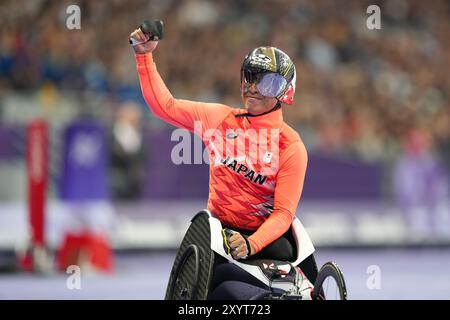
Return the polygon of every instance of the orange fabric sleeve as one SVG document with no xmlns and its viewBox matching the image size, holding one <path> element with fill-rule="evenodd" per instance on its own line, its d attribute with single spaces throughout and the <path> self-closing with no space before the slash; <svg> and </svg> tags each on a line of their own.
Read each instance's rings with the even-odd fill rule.
<svg viewBox="0 0 450 320">
<path fill-rule="evenodd" d="M 190 131 L 194 131 L 194 121 L 201 121 L 202 130 L 216 127 L 233 109 L 225 105 L 213 103 L 206 103 L 177 99 L 172 96 L 158 72 L 151 53 L 137 54 L 135 56 L 142 93 L 145 100 L 154 115 L 171 124 L 177 127 L 186 129 Z"/>
<path fill-rule="evenodd" d="M 292 223 L 303 188 L 307 165 L 307 152 L 305 147 L 301 141 L 297 141 L 289 146 L 281 156 L 280 167 L 277 177 L 274 195 L 274 210 L 267 220 L 261 225 L 255 233 L 248 238 L 256 253 L 281 236 L 288 230 Z"/>
</svg>

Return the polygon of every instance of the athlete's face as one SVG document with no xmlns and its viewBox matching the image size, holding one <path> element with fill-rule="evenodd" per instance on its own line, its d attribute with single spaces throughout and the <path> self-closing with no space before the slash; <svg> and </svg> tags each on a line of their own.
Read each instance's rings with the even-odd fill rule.
<svg viewBox="0 0 450 320">
<path fill-rule="evenodd" d="M 265 97 L 260 94 L 255 84 L 254 83 L 249 86 L 248 90 L 244 94 L 243 98 L 244 106 L 247 112 L 256 115 L 269 111 L 276 105 L 278 99 L 271 97 Z"/>
</svg>

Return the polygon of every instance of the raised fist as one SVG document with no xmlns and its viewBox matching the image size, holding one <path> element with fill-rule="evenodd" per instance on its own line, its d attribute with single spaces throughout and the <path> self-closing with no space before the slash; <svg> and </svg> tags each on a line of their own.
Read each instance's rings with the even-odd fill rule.
<svg viewBox="0 0 450 320">
<path fill-rule="evenodd" d="M 151 52 L 157 47 L 159 41 L 158 40 L 152 41 L 148 40 L 150 39 L 150 35 L 148 34 L 144 34 L 144 32 L 139 28 L 133 31 L 130 35 L 130 40 L 133 39 L 139 43 L 139 44 L 132 45 L 135 52 L 135 53 L 140 54 Z"/>
<path fill-rule="evenodd" d="M 141 25 L 130 34 L 130 44 L 132 44 L 135 52 L 139 54 L 151 52 L 155 49 L 157 45 L 159 40 L 163 39 L 164 31 L 163 22 L 159 20 L 145 20 Z"/>
</svg>

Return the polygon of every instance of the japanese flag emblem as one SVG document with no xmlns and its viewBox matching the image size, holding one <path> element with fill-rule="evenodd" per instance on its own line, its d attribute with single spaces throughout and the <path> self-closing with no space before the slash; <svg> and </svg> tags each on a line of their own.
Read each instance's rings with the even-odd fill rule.
<svg viewBox="0 0 450 320">
<path fill-rule="evenodd" d="M 263 158 L 263 162 L 268 163 L 270 163 L 272 159 L 273 155 L 274 154 L 270 152 L 266 152 Z"/>
</svg>

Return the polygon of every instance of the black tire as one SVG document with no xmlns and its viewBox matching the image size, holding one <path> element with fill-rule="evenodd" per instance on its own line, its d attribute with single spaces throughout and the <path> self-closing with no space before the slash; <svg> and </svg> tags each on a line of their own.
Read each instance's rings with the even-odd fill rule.
<svg viewBox="0 0 450 320">
<path fill-rule="evenodd" d="M 208 296 L 210 284 L 212 277 L 215 256 L 213 251 L 210 249 L 211 237 L 208 212 L 201 210 L 191 221 L 191 223 L 181 243 L 174 262 L 170 275 L 165 297 L 166 300 L 206 300 Z"/>
<path fill-rule="evenodd" d="M 345 282 L 343 274 L 337 264 L 333 262 L 326 262 L 322 267 L 319 272 L 316 280 L 314 284 L 314 288 L 312 294 L 312 300 L 326 300 L 329 294 L 327 291 L 327 280 L 333 279 L 336 283 L 336 296 L 337 300 L 347 300 L 347 291 Z M 328 297 L 331 298 L 331 296 Z"/>
<path fill-rule="evenodd" d="M 199 265 L 200 263 L 199 250 L 197 246 L 192 244 L 187 247 L 182 256 L 180 262 L 177 266 L 174 275 L 174 277 L 168 292 L 168 299 L 173 300 L 192 300 L 196 299 L 197 290 L 199 281 Z"/>
</svg>

